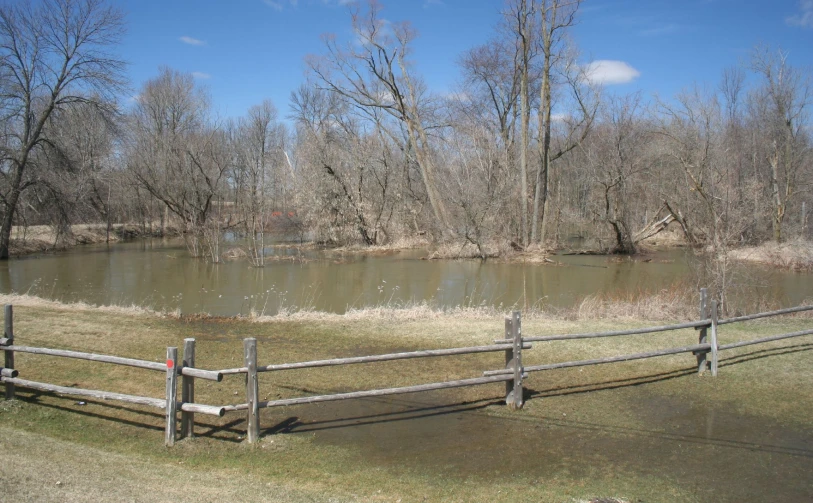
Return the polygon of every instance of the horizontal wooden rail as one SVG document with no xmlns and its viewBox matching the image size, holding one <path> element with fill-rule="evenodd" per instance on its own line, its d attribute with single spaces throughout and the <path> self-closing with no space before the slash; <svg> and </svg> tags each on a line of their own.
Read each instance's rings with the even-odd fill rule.
<svg viewBox="0 0 813 503">
<path fill-rule="evenodd" d="M 80 396 L 84 396 L 107 400 L 114 400 L 143 405 L 151 406 L 162 409 L 165 408 L 165 400 L 161 399 L 123 394 L 103 391 L 61 386 L 51 384 L 43 383 L 17 378 L 2 378 L 2 382 L 8 382 L 20 387 L 56 393 Z"/>
<path fill-rule="evenodd" d="M 137 396 L 104 391 L 86 389 L 60 386 L 46 383 L 42 383 L 18 378 L 1 377 L 0 382 L 7 382 L 20 387 L 67 395 L 84 396 L 105 400 L 115 400 L 130 403 L 151 406 L 162 409 L 166 409 L 166 400 L 148 397 Z M 184 411 L 201 413 L 223 417 L 226 411 L 225 407 L 191 403 L 179 404 L 179 408 Z"/>
<path fill-rule="evenodd" d="M 670 325 L 656 326 L 637 329 L 633 329 L 617 331 L 600 332 L 541 336 L 523 337 L 523 342 L 536 342 L 551 341 L 605 337 L 642 334 L 708 326 L 712 323 L 708 320 L 701 320 L 692 322 Z"/>
<path fill-rule="evenodd" d="M 492 352 L 503 352 L 514 347 L 510 344 L 503 344 L 457 348 L 418 351 L 355 357 L 349 357 L 292 363 L 257 366 L 257 372 L 277 371 L 331 366 L 390 361 L 418 358 L 473 354 Z M 224 375 L 246 373 L 248 367 L 226 369 L 218 371 Z M 531 349 L 531 344 L 524 344 L 522 349 Z"/>
<path fill-rule="evenodd" d="M 565 362 L 524 367 L 524 372 L 530 372 L 584 366 L 595 365 L 626 361 L 691 352 L 697 352 L 711 349 L 711 344 L 698 344 L 679 348 L 673 348 L 647 352 L 595 359 Z M 484 372 L 485 376 L 503 375 L 513 373 L 512 369 L 502 369 Z"/>
<path fill-rule="evenodd" d="M 726 319 L 722 319 L 718 321 L 718 325 L 728 324 L 738 322 L 749 321 L 761 318 L 785 314 L 788 314 L 813 310 L 813 305 L 809 306 L 801 306 L 773 311 L 754 314 Z"/>
<path fill-rule="evenodd" d="M 411 393 L 480 385 L 502 382 L 512 380 L 513 376 L 501 376 L 472 378 L 468 379 L 402 387 L 343 393 L 267 401 L 258 403 L 260 408 L 265 408 L 343 400 Z M 247 404 L 225 406 L 226 412 L 245 410 L 249 408 Z"/>
<path fill-rule="evenodd" d="M 12 345 L 4 347 L 3 349 L 18 352 L 72 358 L 107 363 L 129 366 L 139 368 L 165 372 L 167 367 L 165 363 L 154 362 L 113 356 L 88 353 L 74 351 Z"/>
<path fill-rule="evenodd" d="M 190 367 L 180 367 L 180 374 L 182 375 L 210 380 L 218 382 L 221 382 L 223 378 L 223 374 L 221 372 L 201 369 Z"/>
<path fill-rule="evenodd" d="M 747 346 L 757 344 L 774 341 L 808 335 L 813 335 L 813 330 L 805 330 L 803 331 L 795 332 L 749 340 L 732 343 L 718 346 L 718 350 L 724 350 Z"/>
<path fill-rule="evenodd" d="M 166 363 L 161 363 L 114 356 L 80 352 L 75 351 L 12 345 L 3 347 L 4 350 L 27 353 L 72 358 L 98 362 L 122 365 L 150 370 L 166 372 Z M 222 381 L 224 375 L 219 372 L 188 367 L 184 367 L 179 370 L 180 374 L 198 378 L 216 381 Z"/>
</svg>

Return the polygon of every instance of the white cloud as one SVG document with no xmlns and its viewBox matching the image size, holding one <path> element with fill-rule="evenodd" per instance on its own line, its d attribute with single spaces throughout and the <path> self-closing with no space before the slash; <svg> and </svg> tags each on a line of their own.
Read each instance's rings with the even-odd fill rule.
<svg viewBox="0 0 813 503">
<path fill-rule="evenodd" d="M 191 73 L 192 77 L 196 79 L 201 79 L 205 80 L 211 78 L 211 74 L 196 71 Z"/>
<path fill-rule="evenodd" d="M 797 26 L 807 28 L 813 28 L 813 0 L 801 0 L 798 2 L 799 8 L 799 13 L 786 17 L 786 24 L 793 26 Z"/>
<path fill-rule="evenodd" d="M 616 84 L 621 84 L 631 82 L 640 76 L 640 72 L 625 62 L 614 60 L 598 60 L 592 62 L 585 66 L 584 70 L 586 80 L 591 83 L 596 83 L 609 85 Z"/>
<path fill-rule="evenodd" d="M 183 36 L 179 38 L 179 40 L 186 44 L 198 46 L 201 46 L 206 45 L 206 42 L 202 40 L 196 39 L 192 37 L 187 36 Z"/>
</svg>

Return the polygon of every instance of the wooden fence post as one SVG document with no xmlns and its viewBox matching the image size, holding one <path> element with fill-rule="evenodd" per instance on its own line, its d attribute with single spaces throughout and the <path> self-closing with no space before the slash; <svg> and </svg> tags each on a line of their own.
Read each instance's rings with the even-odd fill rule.
<svg viewBox="0 0 813 503">
<path fill-rule="evenodd" d="M 256 338 L 248 338 L 244 340 L 244 353 L 245 365 L 248 370 L 246 376 L 246 389 L 248 409 L 247 426 L 247 439 L 249 443 L 253 443 L 257 441 L 259 437 L 259 395 L 257 371 L 257 343 Z"/>
<path fill-rule="evenodd" d="M 518 311 L 514 311 L 512 318 L 506 318 L 505 322 L 506 332 L 506 339 L 510 340 L 512 344 L 512 349 L 506 350 L 506 368 L 513 369 L 513 379 L 510 381 L 506 381 L 506 404 L 513 410 L 521 409 L 523 407 L 522 364 L 522 346 L 521 323 L 521 313 Z"/>
<path fill-rule="evenodd" d="M 708 317 L 707 294 L 707 288 L 700 288 L 700 319 L 703 320 Z M 698 375 L 701 375 L 707 369 L 707 352 L 702 351 L 697 353 Z M 699 334 L 699 344 L 704 344 L 708 342 L 707 329 L 706 327 L 701 327 Z"/>
<path fill-rule="evenodd" d="M 194 412 L 181 411 L 181 438 L 194 438 Z M 186 338 L 184 342 L 183 358 L 182 367 L 187 367 L 194 368 L 195 364 L 195 338 Z M 191 376 L 183 375 L 181 387 L 182 389 L 182 403 L 194 403 L 194 394 L 195 378 Z"/>
<path fill-rule="evenodd" d="M 14 345 L 13 324 L 13 309 L 12 305 L 5 305 L 4 310 L 4 322 L 5 330 L 4 335 L 6 345 Z M 4 350 L 4 368 L 12 370 L 14 369 L 14 352 L 10 350 Z M 5 400 L 13 400 L 15 397 L 15 385 L 7 382 L 5 384 Z"/>
<path fill-rule="evenodd" d="M 166 413 L 165 446 L 174 446 L 176 434 L 177 410 L 177 347 L 167 347 L 166 374 Z"/>
<path fill-rule="evenodd" d="M 711 335 L 710 339 L 711 351 L 711 372 L 713 377 L 717 377 L 718 365 L 718 342 L 717 338 L 718 320 L 718 308 L 717 301 L 713 300 L 711 303 Z"/>
<path fill-rule="evenodd" d="M 505 317 L 505 339 L 509 341 L 513 341 L 513 321 L 511 317 Z M 512 381 L 505 381 L 505 387 L 506 405 L 510 405 L 511 401 L 511 394 L 513 391 L 514 386 Z M 511 368 L 513 357 L 513 349 L 505 349 L 505 368 Z"/>
</svg>

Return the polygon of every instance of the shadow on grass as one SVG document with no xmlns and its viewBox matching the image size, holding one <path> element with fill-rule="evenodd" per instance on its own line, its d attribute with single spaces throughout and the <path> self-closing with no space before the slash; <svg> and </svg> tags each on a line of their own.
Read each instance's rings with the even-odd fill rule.
<svg viewBox="0 0 813 503">
<path fill-rule="evenodd" d="M 119 405 L 104 401 L 82 399 L 85 405 L 69 407 L 68 403 L 77 404 L 77 399 L 47 392 L 33 391 L 29 393 L 23 388 L 18 388 L 16 399 L 28 403 L 64 412 L 68 412 L 91 418 L 114 422 L 119 424 L 163 432 L 165 427 L 150 423 L 149 420 L 141 421 L 124 417 L 130 415 L 145 417 L 153 419 L 153 423 L 164 421 L 166 416 L 162 414 L 124 405 Z M 238 443 L 242 441 L 235 436 L 245 435 L 245 431 L 235 427 L 246 420 L 242 418 L 223 424 L 215 424 L 195 422 L 195 437 L 213 438 Z M 100 407 L 101 411 L 92 411 L 84 408 L 88 406 Z M 50 401 L 42 401 L 40 397 L 48 397 Z"/>
<path fill-rule="evenodd" d="M 465 413 L 474 413 L 505 402 L 500 398 L 486 398 L 454 403 L 432 404 L 421 401 L 390 397 L 363 399 L 368 403 L 390 406 L 401 406 L 401 410 L 360 414 L 351 413 L 352 407 L 336 406 L 342 413 L 336 416 L 305 421 L 293 415 L 262 430 L 263 435 L 302 433 L 386 423 L 392 423 L 424 418 L 440 418 Z M 533 417 L 520 415 L 508 416 L 482 416 L 489 420 L 537 422 L 546 427 L 558 427 L 593 431 L 609 434 L 635 435 L 660 439 L 732 447 L 813 458 L 813 451 L 808 449 L 778 446 L 734 440 L 677 434 L 660 431 L 582 422 L 549 417 Z M 114 404 L 107 401 L 83 400 L 89 405 L 97 406 L 99 410 L 93 411 L 65 405 L 76 400 L 65 396 L 19 388 L 18 397 L 21 401 L 62 411 L 156 431 L 163 431 L 165 427 L 159 426 L 165 415 L 135 407 Z M 688 368 L 592 383 L 556 387 L 538 390 L 525 387 L 526 399 L 557 397 L 633 387 L 672 380 L 696 374 L 696 366 Z M 245 418 L 241 417 L 221 424 L 204 422 L 195 422 L 195 436 L 239 443 L 246 430 L 239 425 L 245 424 Z M 718 366 L 724 368 L 771 357 L 813 351 L 813 342 L 791 346 L 755 350 L 723 359 Z M 285 387 L 294 391 L 316 393 L 320 391 L 293 387 Z M 147 417 L 146 421 L 131 420 L 126 416 Z M 46 402 L 39 399 L 48 396 Z"/>
</svg>

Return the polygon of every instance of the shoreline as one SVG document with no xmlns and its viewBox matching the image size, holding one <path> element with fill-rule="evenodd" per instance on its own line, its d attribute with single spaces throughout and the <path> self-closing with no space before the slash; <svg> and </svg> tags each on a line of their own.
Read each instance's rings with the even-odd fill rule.
<svg viewBox="0 0 813 503">
<path fill-rule="evenodd" d="M 167 225 L 162 233 L 160 227 L 144 230 L 139 224 L 127 224 L 112 224 L 108 240 L 106 224 L 79 224 L 71 226 L 71 236 L 66 238 L 60 243 L 56 243 L 57 239 L 52 227 L 47 225 L 31 226 L 25 229 L 16 225 L 12 230 L 9 248 L 10 257 L 21 257 L 38 254 L 58 252 L 76 248 L 82 245 L 93 244 L 112 243 L 141 238 L 176 236 L 180 235 L 180 230 Z"/>
<path fill-rule="evenodd" d="M 487 260 L 499 263 L 559 266 L 563 265 L 553 257 L 557 255 L 594 255 L 608 257 L 628 257 L 632 260 L 644 259 L 653 252 L 686 247 L 685 242 L 673 236 L 657 236 L 642 242 L 635 254 L 627 255 L 591 249 L 581 249 L 562 247 L 556 249 L 533 246 L 523 250 L 513 243 L 492 243 L 483 247 L 482 252 L 470 243 L 449 242 L 434 245 L 422 237 L 400 239 L 391 244 L 370 246 L 352 245 L 333 247 L 313 242 L 297 243 L 281 243 L 277 246 L 291 247 L 303 250 L 318 250 L 327 254 L 342 255 L 347 254 L 373 256 L 395 255 L 399 253 L 423 249 L 428 253 L 420 260 Z M 14 227 L 9 250 L 11 258 L 64 251 L 89 244 L 113 243 L 143 238 L 180 236 L 181 232 L 173 226 L 166 226 L 163 233 L 159 227 L 144 229 L 139 224 L 113 224 L 108 240 L 105 224 L 80 224 L 72 226 L 72 235 L 61 243 L 55 244 L 55 235 L 52 227 L 43 225 L 29 227 L 24 230 L 20 227 Z M 799 272 L 813 271 L 813 243 L 802 239 L 797 239 L 779 244 L 770 241 L 754 246 L 743 246 L 732 248 L 728 256 L 732 260 Z M 232 260 L 240 257 L 229 257 L 224 251 L 223 260 Z"/>
</svg>

